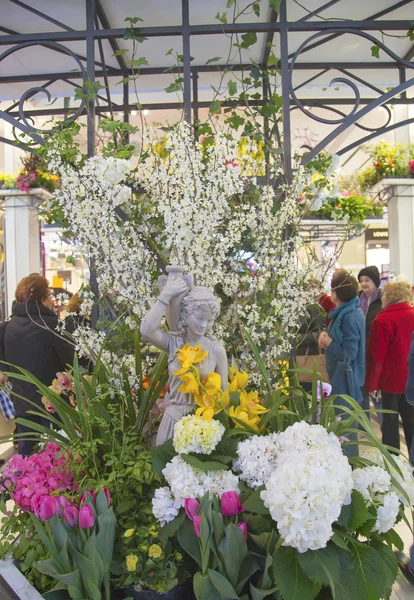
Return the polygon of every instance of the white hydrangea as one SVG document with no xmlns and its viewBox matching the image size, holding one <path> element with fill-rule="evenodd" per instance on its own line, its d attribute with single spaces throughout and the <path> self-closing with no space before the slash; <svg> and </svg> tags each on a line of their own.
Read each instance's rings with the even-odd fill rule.
<svg viewBox="0 0 414 600">
<path fill-rule="evenodd" d="M 377 510 L 377 519 L 373 530 L 383 534 L 394 526 L 396 521 L 400 506 L 400 500 L 398 494 L 393 489 L 390 474 L 379 466 L 372 466 L 353 470 L 353 475 L 354 489 L 361 493 L 365 500 L 368 506 L 374 506 Z"/>
<path fill-rule="evenodd" d="M 299 553 L 324 548 L 333 534 L 332 525 L 338 518 L 344 504 L 350 503 L 352 487 L 352 471 L 347 459 L 342 453 L 340 444 L 336 437 L 321 426 L 300 422 L 288 428 L 275 438 L 276 460 L 276 467 L 266 484 L 266 489 L 261 492 L 261 497 L 274 520 L 285 545 L 295 547 Z"/>
<path fill-rule="evenodd" d="M 276 446 L 276 441 L 279 434 L 273 433 L 266 436 L 252 436 L 243 441 L 239 442 L 237 449 L 238 458 L 233 463 L 233 469 L 239 473 L 239 478 L 247 484 L 251 488 L 255 489 L 263 485 L 268 481 L 276 466 L 277 456 L 278 450 Z"/>
<path fill-rule="evenodd" d="M 166 487 L 158 488 L 155 492 L 152 501 L 152 513 L 162 526 L 171 521 L 177 516 L 181 507 L 181 503 L 174 499 L 174 498 L 169 487 L 165 486 Z"/>
<path fill-rule="evenodd" d="M 211 454 L 223 436 L 225 428 L 218 420 L 212 419 L 209 421 L 195 415 L 188 415 L 179 420 L 174 426 L 173 443 L 176 452 L 181 453 L 190 453 Z"/>
<path fill-rule="evenodd" d="M 156 490 L 153 501 L 153 513 L 156 518 L 161 521 L 167 522 L 168 516 L 171 516 L 170 520 L 176 516 L 180 507 L 184 506 L 184 502 L 186 498 L 202 498 L 207 492 L 220 496 L 227 491 L 233 491 L 240 492 L 238 485 L 239 481 L 237 476 L 229 470 L 221 470 L 205 472 L 193 468 L 189 465 L 179 456 L 175 456 L 166 466 L 163 470 L 163 474 L 170 487 L 159 488 L 164 491 Z"/>
<path fill-rule="evenodd" d="M 399 498 L 395 492 L 390 492 L 384 496 L 382 505 L 377 508 L 377 520 L 373 529 L 379 533 L 384 533 L 393 528 L 396 522 L 400 506 Z"/>
<path fill-rule="evenodd" d="M 387 467 L 390 474 L 404 490 L 406 494 L 405 496 L 398 487 L 392 482 L 392 489 L 397 495 L 400 501 L 407 507 L 414 506 L 414 478 L 413 474 L 414 468 L 407 460 L 405 460 L 400 456 L 392 456 L 399 469 L 400 473 L 387 461 Z M 360 455 L 381 467 L 385 468 L 384 458 L 380 451 L 376 448 L 368 447 L 361 450 Z"/>
</svg>

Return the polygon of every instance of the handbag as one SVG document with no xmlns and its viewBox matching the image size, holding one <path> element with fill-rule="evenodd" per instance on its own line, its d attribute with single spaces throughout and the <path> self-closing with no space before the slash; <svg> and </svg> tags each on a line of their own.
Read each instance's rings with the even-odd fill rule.
<svg viewBox="0 0 414 600">
<path fill-rule="evenodd" d="M 326 365 L 326 360 L 325 355 L 321 352 L 317 355 L 309 355 L 309 348 L 305 355 L 300 355 L 296 356 L 296 369 L 308 369 L 312 372 L 310 373 L 297 372 L 298 376 L 299 382 L 304 383 L 313 382 L 313 370 L 316 362 L 316 368 L 318 373 L 320 373 L 320 379 L 324 382 L 329 382 L 329 376 L 327 372 Z"/>
</svg>

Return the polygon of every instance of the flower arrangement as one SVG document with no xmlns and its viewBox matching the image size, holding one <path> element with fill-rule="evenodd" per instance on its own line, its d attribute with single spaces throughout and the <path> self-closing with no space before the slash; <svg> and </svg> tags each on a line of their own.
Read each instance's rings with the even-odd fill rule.
<svg viewBox="0 0 414 600">
<path fill-rule="evenodd" d="M 360 173 L 359 178 L 362 192 L 368 190 L 385 177 L 394 178 L 405 177 L 409 177 L 412 172 L 410 164 L 413 150 L 411 146 L 407 146 L 400 144 L 393 145 L 386 142 L 382 142 L 372 147 L 367 147 L 366 150 L 371 159 L 371 164 Z"/>
</svg>

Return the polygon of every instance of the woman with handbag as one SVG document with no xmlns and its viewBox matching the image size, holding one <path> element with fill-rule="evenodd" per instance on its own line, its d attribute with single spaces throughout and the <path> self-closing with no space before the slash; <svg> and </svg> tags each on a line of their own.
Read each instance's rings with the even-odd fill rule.
<svg viewBox="0 0 414 600">
<path fill-rule="evenodd" d="M 321 374 L 321 381 L 328 382 L 329 378 L 326 371 L 326 366 L 325 357 L 322 353 L 318 343 L 318 337 L 321 331 L 325 329 L 326 314 L 319 305 L 315 304 L 308 307 L 306 313 L 303 318 L 298 333 L 298 344 L 296 348 L 296 367 L 299 369 L 306 369 L 313 371 L 315 361 L 317 370 Z M 298 377 L 303 388 L 310 393 L 312 390 L 312 381 L 313 377 L 312 373 L 298 373 Z"/>
<path fill-rule="evenodd" d="M 337 306 L 329 315 L 331 322 L 327 332 L 322 332 L 319 337 L 319 345 L 326 350 L 326 365 L 332 387 L 332 394 L 348 395 L 361 404 L 362 400 L 361 388 L 365 379 L 365 320 L 358 296 L 358 281 L 342 268 L 335 271 L 331 284 L 331 299 Z M 358 449 L 356 444 L 345 447 L 344 451 L 347 456 L 358 456 Z M 335 402 L 337 406 L 349 406 L 344 399 L 338 398 Z M 349 441 L 357 441 L 357 433 L 347 434 Z"/>
</svg>

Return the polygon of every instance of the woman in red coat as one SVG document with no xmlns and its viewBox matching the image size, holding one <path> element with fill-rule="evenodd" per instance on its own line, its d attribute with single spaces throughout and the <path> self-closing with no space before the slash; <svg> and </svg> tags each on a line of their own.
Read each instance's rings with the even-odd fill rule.
<svg viewBox="0 0 414 600">
<path fill-rule="evenodd" d="M 402 421 L 407 447 L 411 448 L 414 431 L 414 407 L 407 402 L 404 392 L 408 376 L 408 359 L 410 348 L 411 338 L 414 331 L 414 309 L 410 304 L 412 300 L 412 293 L 410 285 L 405 282 L 399 281 L 385 284 L 382 299 L 383 311 L 377 315 L 372 326 L 368 349 L 367 358 L 366 388 L 369 393 L 381 389 L 383 409 L 396 411 L 396 413 L 383 413 L 383 432 L 382 439 L 383 443 L 399 450 L 400 446 L 399 431 L 399 412 Z"/>
</svg>

